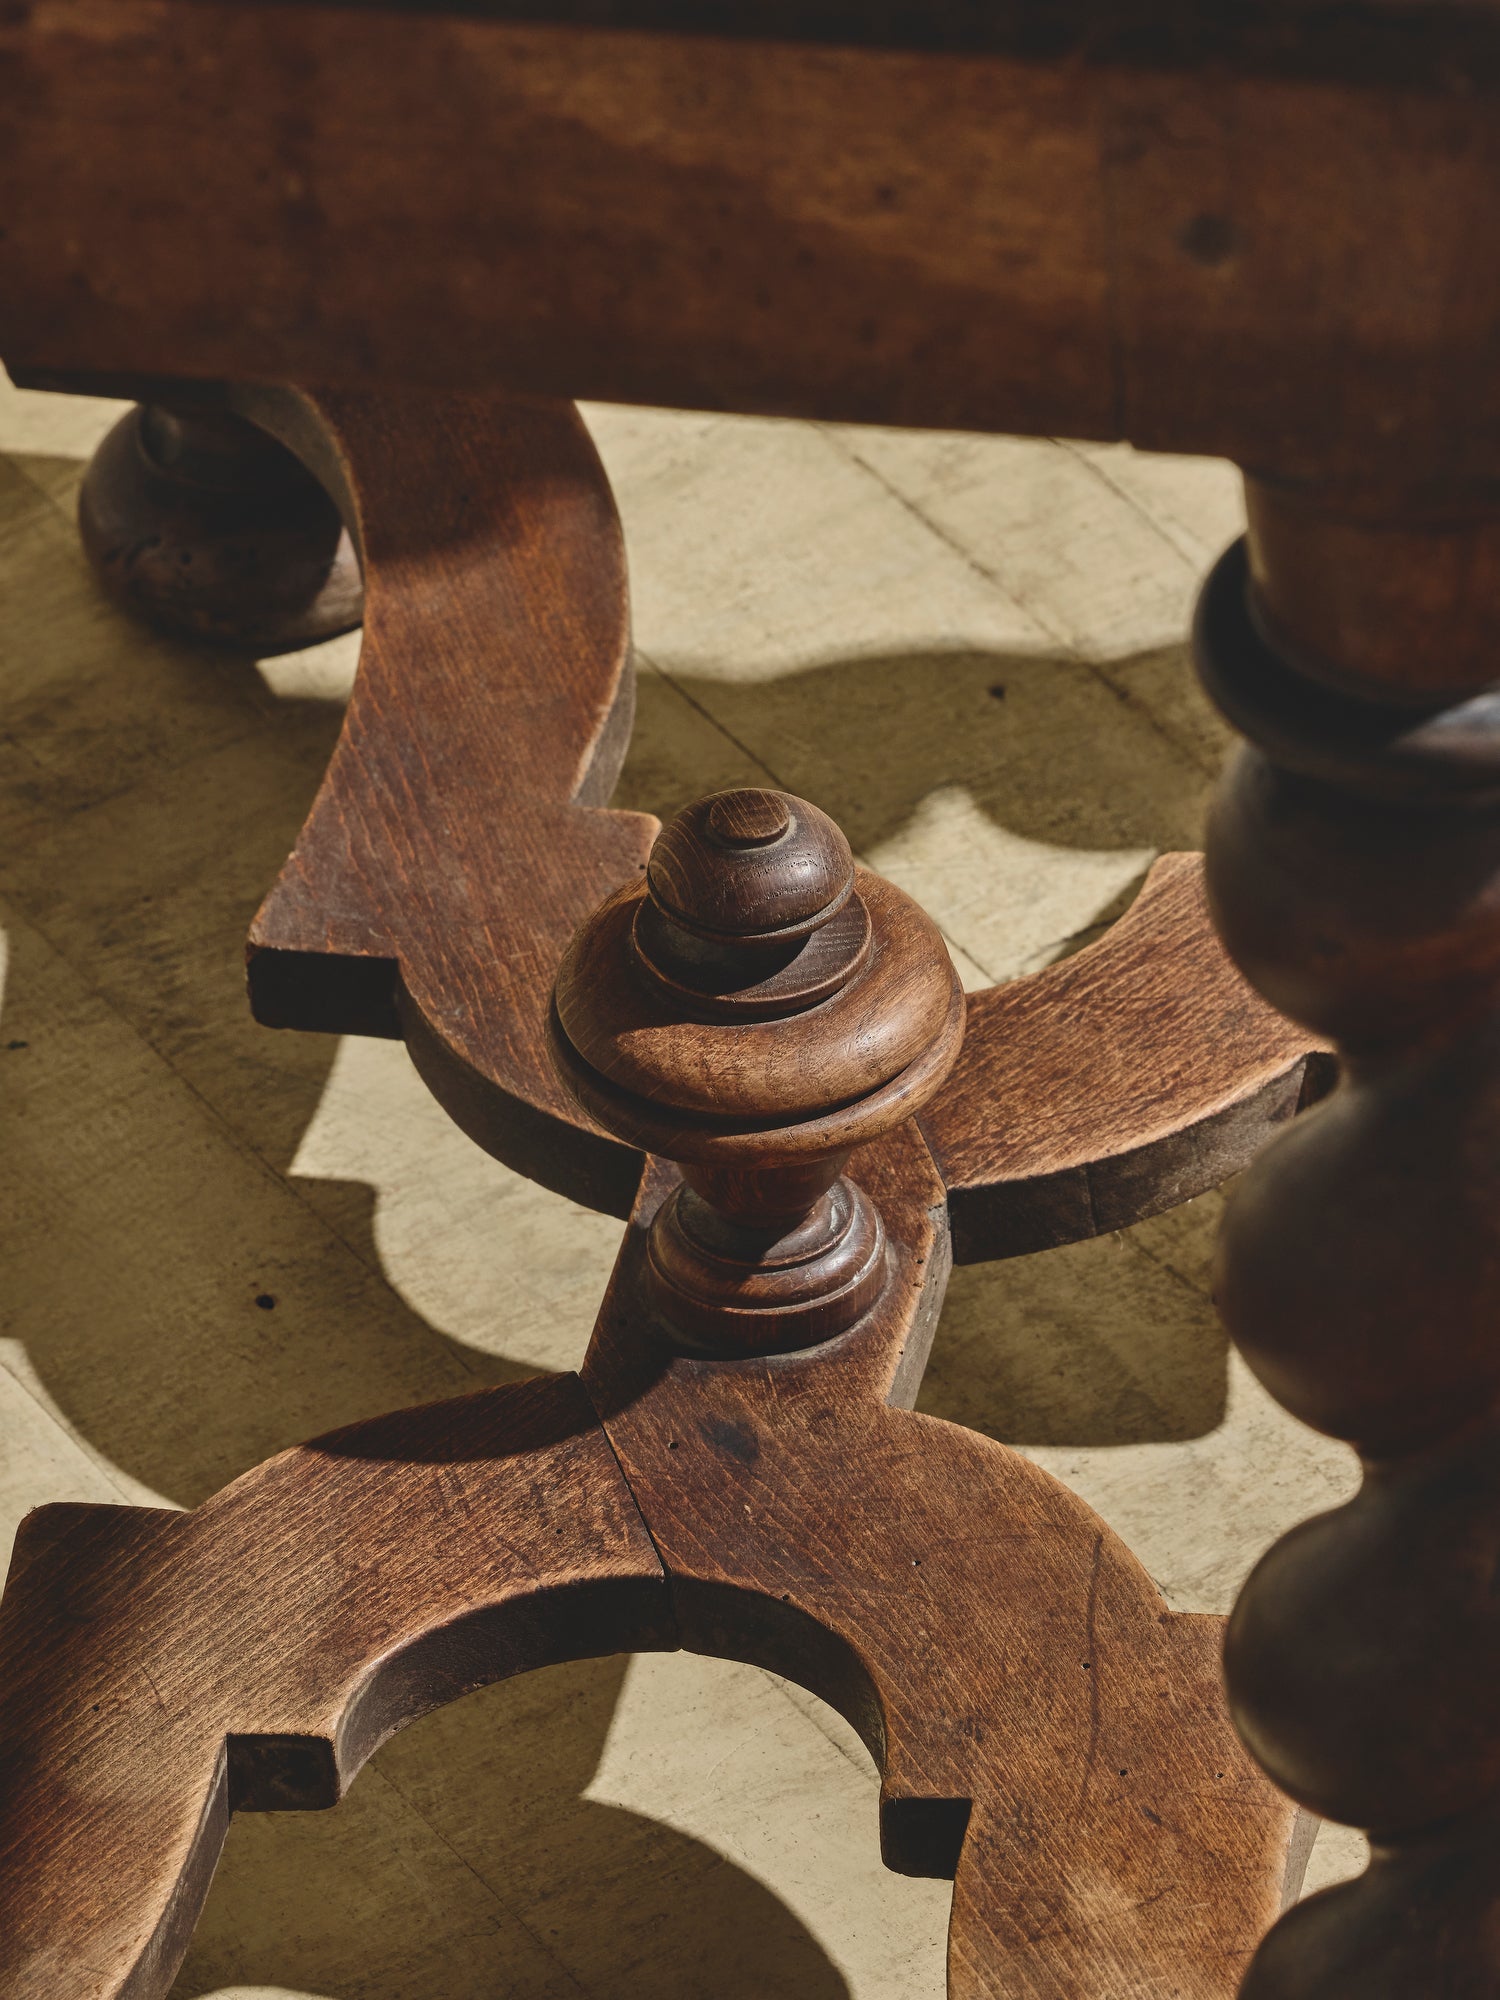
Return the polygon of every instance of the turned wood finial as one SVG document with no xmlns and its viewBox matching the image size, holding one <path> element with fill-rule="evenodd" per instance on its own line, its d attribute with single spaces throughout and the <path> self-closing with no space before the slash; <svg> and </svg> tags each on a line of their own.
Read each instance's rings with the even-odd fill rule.
<svg viewBox="0 0 1500 2000">
<path fill-rule="evenodd" d="M 838 826 L 809 802 L 775 791 L 749 789 L 712 795 L 686 808 L 656 839 L 644 877 L 614 894 L 577 934 L 557 977 L 553 1015 L 554 1056 L 569 1090 L 611 1132 L 683 1166 L 685 1185 L 665 1202 L 650 1233 L 649 1282 L 654 1303 L 685 1345 L 729 1354 L 797 1349 L 845 1330 L 877 1300 L 887 1277 L 883 1228 L 870 1199 L 841 1173 L 850 1150 L 909 1118 L 939 1086 L 956 1057 L 963 1030 L 963 995 L 937 927 L 902 891 L 856 866 Z"/>
</svg>

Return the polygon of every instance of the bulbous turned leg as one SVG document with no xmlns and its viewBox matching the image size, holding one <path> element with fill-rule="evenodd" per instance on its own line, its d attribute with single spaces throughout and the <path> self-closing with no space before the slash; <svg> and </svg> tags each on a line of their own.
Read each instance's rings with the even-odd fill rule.
<svg viewBox="0 0 1500 2000">
<path fill-rule="evenodd" d="M 1210 825 L 1207 881 L 1222 937 L 1244 973 L 1281 1010 L 1338 1044 L 1343 1078 L 1330 1097 L 1270 1146 L 1240 1183 L 1226 1213 L 1215 1293 L 1229 1333 L 1270 1392 L 1297 1417 L 1358 1450 L 1365 1478 L 1354 1500 L 1284 1536 L 1250 1576 L 1227 1631 L 1226 1666 L 1234 1719 L 1266 1771 L 1305 1807 L 1369 1831 L 1376 1859 L 1365 1877 L 1304 1903 L 1272 1931 L 1247 1974 L 1243 2000 L 1493 2000 L 1500 1991 L 1500 1732 L 1493 1690 L 1500 1659 L 1500 1348 L 1495 1337 L 1500 1181 L 1500 515 L 1490 494 L 1291 489 L 1251 480 L 1249 542 L 1220 562 L 1200 606 L 1196 650 L 1209 691 L 1250 740 L 1225 776 Z"/>
<path fill-rule="evenodd" d="M 356 550 L 332 500 L 296 457 L 277 441 L 238 415 L 151 403 L 133 408 L 105 437 L 88 468 L 80 494 L 79 525 L 86 554 L 108 592 L 157 629 L 198 641 L 261 653 L 289 651 L 333 637 L 361 622 L 363 595 Z"/>
</svg>

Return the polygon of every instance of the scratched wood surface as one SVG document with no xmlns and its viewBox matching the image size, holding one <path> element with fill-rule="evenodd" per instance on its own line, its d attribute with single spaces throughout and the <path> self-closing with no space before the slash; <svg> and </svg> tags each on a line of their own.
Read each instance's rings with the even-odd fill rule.
<svg viewBox="0 0 1500 2000">
<path fill-rule="evenodd" d="M 39 398 L 5 403 L 4 809 L 8 963 L 0 1074 L 7 1101 L 3 1489 L 11 1518 L 40 1498 L 189 1504 L 297 1436 L 516 1373 L 577 1365 L 620 1229 L 510 1176 L 448 1127 L 394 1045 L 266 1035 L 245 1022 L 236 961 L 253 907 L 290 846 L 329 753 L 351 654 L 205 669 L 203 656 L 141 636 L 92 596 L 66 518 L 83 454 L 113 413 Z M 712 784 L 780 782 L 826 802 L 872 861 L 936 912 L 973 987 L 1040 964 L 1096 932 L 1158 850 L 1191 846 L 1220 740 L 1188 683 L 1179 648 L 1194 574 L 1233 529 L 1235 497 L 1224 469 L 1071 449 L 594 412 L 632 549 L 641 722 L 616 803 L 661 815 Z M 855 1737 L 822 1707 L 752 1670 L 671 1657 L 562 1667 L 494 1691 L 432 1718 L 382 1751 L 337 1814 L 239 1822 L 179 1992 L 464 1999 L 505 1979 L 529 1992 L 693 1993 L 708 1951 L 729 1993 L 937 1994 L 949 1889 L 881 1873 L 872 1776 Z M 1255 1547 L 1341 1490 L 1343 1458 L 1298 1436 L 1226 1361 L 1206 1303 L 1205 1202 L 1120 1237 L 955 1275 L 922 1405 L 1021 1444 L 1102 1507 L 1179 1609 L 1222 1609 Z"/>
<path fill-rule="evenodd" d="M 624 556 L 605 475 L 570 409 L 465 399 L 403 405 L 322 392 L 254 398 L 263 419 L 330 469 L 367 550 L 370 602 L 360 668 L 344 728 L 308 821 L 250 931 L 249 991 L 256 1017 L 270 1027 L 402 1036 L 433 1093 L 466 1132 L 507 1164 L 594 1207 L 628 1214 L 654 1124 L 605 1131 L 561 1090 L 546 1052 L 549 996 L 569 939 L 610 888 L 640 877 L 653 820 L 599 810 L 624 754 L 634 701 Z M 1236 1173 L 1297 1102 L 1307 1041 L 1252 997 L 1215 942 L 1193 856 L 1165 858 L 1124 922 L 1063 969 L 1025 975 L 978 998 L 961 1068 L 929 1108 L 927 1126 L 962 1213 L 960 1252 L 969 1261 L 1051 1247 L 1177 1204 Z M 557 993 L 563 1019 L 622 993 L 603 966 L 570 956 Z M 587 1059 L 612 1073 L 648 1058 L 649 1021 L 613 1025 L 608 1053 L 585 1037 Z M 730 1079 L 719 1075 L 693 1104 L 734 1109 Z M 836 1044 L 841 1014 L 832 1003 L 818 1017 Z M 859 1060 L 880 1062 L 882 1049 L 862 1033 Z M 760 1072 L 752 1066 L 735 1086 L 754 1093 Z M 862 1069 L 833 1094 L 858 1095 Z"/>
<path fill-rule="evenodd" d="M 178 1969 L 232 1814 L 331 1807 L 371 1753 L 401 1725 L 484 1685 L 561 1660 L 673 1645 L 773 1669 L 829 1703 L 857 1729 L 882 1773 L 881 1850 L 888 1866 L 924 1878 L 958 1873 L 948 1951 L 950 2000 L 983 2000 L 998 1989 L 1054 2000 L 1169 1984 L 1185 2000 L 1229 2000 L 1258 1937 L 1299 1886 L 1308 1849 L 1293 1807 L 1253 1769 L 1219 1700 L 1219 1620 L 1170 1614 L 1137 1561 L 1067 1488 L 992 1441 L 910 1412 L 950 1266 L 939 1180 L 912 1126 L 863 1152 L 858 1173 L 888 1227 L 890 1281 L 876 1308 L 829 1350 L 715 1366 L 665 1349 L 640 1292 L 644 1229 L 675 1176 L 660 1168 L 647 1181 L 602 1308 L 584 1375 L 535 1380 L 345 1428 L 258 1467 L 194 1512 L 54 1505 L 23 1524 L 0 1617 L 6 1817 L 0 1848 L 0 1969 L 15 2000 L 48 2000 L 64 1986 L 81 2000 L 156 2000 Z"/>
<path fill-rule="evenodd" d="M 1131 908 L 1099 942 L 1036 975 L 972 996 L 965 1046 L 950 1084 L 920 1120 L 945 1178 L 960 1261 L 1021 1254 L 1121 1227 L 1223 1183 L 1295 1109 L 1305 1084 L 1308 1037 L 1263 1012 L 1246 1008 L 1240 987 L 1229 982 L 1207 915 L 1197 857 L 1172 854 L 1156 862 Z"/>
<path fill-rule="evenodd" d="M 744 1360 L 724 1369 L 668 1352 L 644 1323 L 637 1287 L 645 1230 L 670 1180 L 646 1183 L 583 1376 L 666 1566 L 684 1642 L 706 1652 L 750 1659 L 812 1687 L 859 1728 L 882 1770 L 881 1839 L 888 1865 L 921 1876 L 957 1872 L 949 1950 L 950 2000 L 980 2000 L 999 1991 L 1042 2000 L 1164 1989 L 1202 2000 L 1231 1995 L 1260 1927 L 1306 1859 L 1286 1803 L 1254 1778 L 1220 1711 L 1215 1621 L 1167 1614 L 1144 1570 L 1065 1488 L 991 1442 L 910 1412 L 950 1263 L 932 1161 L 910 1126 L 861 1155 L 854 1170 L 883 1214 L 893 1247 L 893 1281 L 874 1312 L 821 1357 Z M 899 1600 L 883 1584 L 902 1577 Z"/>
<path fill-rule="evenodd" d="M 1476 218 L 1493 206 L 1500 166 L 1493 142 L 1500 39 L 1493 8 L 1385 0 L 1349 5 L 1169 5 L 947 10 L 916 49 L 847 46 L 903 35 L 846 3 L 828 34 L 794 42 L 707 36 L 619 5 L 587 32 L 574 21 L 333 5 L 264 6 L 249 0 L 49 0 L 0 21 L 10 218 L 0 250 L 0 353 L 40 366 L 149 369 L 232 379 L 511 387 L 541 393 L 1131 440 L 1147 448 L 1225 452 L 1253 465 L 1388 453 L 1489 476 L 1500 418 L 1492 351 L 1500 310 L 1500 267 Z"/>
<path fill-rule="evenodd" d="M 270 1460 L 194 1512 L 58 1505 L 29 1515 L 16 1544 L 0 1625 L 7 1699 L 0 1758 L 7 1798 L 0 1973 L 13 2000 L 162 1993 L 181 1962 L 233 1812 L 331 1807 L 374 1749 L 407 1720 L 494 1680 L 561 1661 L 670 1643 L 665 1577 L 645 1526 L 575 1377 L 526 1382 L 336 1432 Z"/>
</svg>

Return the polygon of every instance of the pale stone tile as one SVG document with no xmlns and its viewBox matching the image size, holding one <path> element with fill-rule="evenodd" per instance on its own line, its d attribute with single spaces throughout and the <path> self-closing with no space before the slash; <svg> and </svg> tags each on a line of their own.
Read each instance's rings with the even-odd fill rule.
<svg viewBox="0 0 1500 2000">
<path fill-rule="evenodd" d="M 981 810 L 963 787 L 942 786 L 927 794 L 903 827 L 867 850 L 866 860 L 940 918 L 948 935 L 962 938 L 990 983 L 1036 969 L 1056 958 L 1060 947 L 1138 887 L 1157 851 L 1151 847 L 1060 851 L 1053 844 L 1010 831 Z"/>
<path fill-rule="evenodd" d="M 963 556 L 914 524 L 908 510 L 815 428 L 730 418 L 674 419 L 640 413 L 595 412 L 595 428 L 627 531 L 636 639 L 655 664 L 675 676 L 689 670 L 704 681 L 758 681 L 802 671 L 812 662 L 952 646 L 954 631 L 1000 654 L 1049 652 L 1049 634 Z M 630 449 L 617 449 L 618 423 L 624 424 Z"/>
<path fill-rule="evenodd" d="M 1133 707 L 1148 715 L 1165 736 L 1210 780 L 1217 779 L 1237 739 L 1207 699 L 1191 667 L 1186 641 L 1162 649 L 1138 653 L 1123 660 L 1095 663 L 1099 676 Z M 1201 823 L 1194 835 L 1193 846 L 1202 845 Z"/>
<path fill-rule="evenodd" d="M 23 1517 L 36 1507 L 62 1501 L 118 1504 L 129 1498 L 79 1446 L 62 1423 L 34 1396 L 12 1370 L 8 1341 L 0 1344 L 0 1579 L 4 1576 L 16 1530 Z"/>
<path fill-rule="evenodd" d="M 853 1992 L 877 2000 L 939 2000 L 944 1991 L 945 1934 L 951 1899 L 950 1884 L 886 1875 L 879 1864 L 876 1776 L 852 1732 L 834 1715 L 811 1741 L 807 1716 L 771 1678 L 739 1665 L 678 1655 L 640 1657 L 633 1662 L 587 1797 L 650 1815 L 692 1835 L 772 1892 L 814 1934 Z M 670 1758 L 661 1754 L 661 1717 L 672 1715 L 677 1743 Z"/>
<path fill-rule="evenodd" d="M 1364 1835 L 1352 1829 L 1324 1821 L 1320 1826 L 1309 1860 L 1302 1893 L 1306 1896 L 1346 1880 L 1362 1872 L 1369 1859 L 1369 1844 Z"/>
<path fill-rule="evenodd" d="M 264 725 L 273 698 L 248 663 L 157 638 L 117 611 L 99 591 L 83 559 L 73 523 L 9 462 L 0 458 L 0 578 L 4 582 L 5 614 L 0 624 L 0 733 L 19 747 L 31 774 L 15 801 L 5 800 L 0 833 L 12 847 L 12 817 L 18 810 L 60 817 L 125 790 L 143 774 L 162 771 Z"/>
<path fill-rule="evenodd" d="M 362 634 L 358 628 L 311 647 L 267 658 L 256 663 L 259 676 L 277 701 L 306 701 L 344 704 L 351 693 L 359 662 Z"/>
<path fill-rule="evenodd" d="M 919 1406 L 1018 1446 L 1085 1497 L 1133 1548 L 1176 1609 L 1227 1613 L 1249 1568 L 1270 1542 L 1304 1516 L 1341 1503 L 1354 1488 L 1357 1468 L 1349 1449 L 1304 1429 L 1272 1402 L 1229 1348 L 1213 1312 L 1208 1286 L 1216 1202 L 1207 1200 L 1125 1231 L 1028 1258 L 959 1270 L 953 1277 Z"/>
<path fill-rule="evenodd" d="M 1220 1423 L 1202 1437 L 1176 1442 L 1146 1442 L 1082 1449 L 1069 1445 L 1030 1448 L 1028 1453 L 1087 1499 L 1116 1529 L 1151 1571 L 1174 1609 L 1228 1611 L 1251 1567 L 1269 1544 L 1301 1519 L 1346 1501 L 1357 1485 L 1357 1469 L 1348 1450 L 1303 1429 L 1268 1397 L 1236 1354 L 1229 1354 L 1224 1413 Z"/>
<path fill-rule="evenodd" d="M 1237 467 L 1225 460 L 1140 452 L 1127 443 L 1104 444 L 1064 442 L 1062 447 L 1090 466 L 1098 477 L 1147 517 L 1194 570 L 1202 573 L 1244 529 L 1245 517 L 1242 479 Z"/>
<path fill-rule="evenodd" d="M 250 1154 L 216 1113 L 27 924 L 9 919 L 10 961 L 0 1033 L 0 1211 L 7 1219 L 0 1339 L 20 1345 L 45 1392 L 92 1457 L 157 1496 L 192 1503 L 274 1450 L 340 1422 L 477 1385 L 480 1358 L 450 1344 L 402 1305 L 374 1264 L 354 1257 L 296 1193 Z"/>
<path fill-rule="evenodd" d="M 576 2000 L 579 1989 L 543 1942 L 377 1771 L 366 1771 L 334 1813 L 244 1815 L 233 1822 L 219 1874 L 172 1995 L 177 2000 L 380 2000 L 474 2000 L 488 1994 L 524 1994 L 528 2000 Z"/>
<path fill-rule="evenodd" d="M 1300 1520 L 1344 1502 L 1357 1485 L 1357 1465 L 1347 1448 L 1304 1429 L 1274 1403 L 1227 1345 L 1208 1296 L 1213 1237 L 1222 1201 L 1211 1194 L 1127 1231 L 1033 1257 L 954 1272 L 918 1408 L 974 1427 L 1020 1449 L 1085 1498 L 1140 1557 L 1174 1609 L 1227 1613 L 1249 1569 L 1270 1543 Z M 1362 1834 L 1324 1824 L 1309 1863 L 1304 1894 L 1359 1872 L 1369 1851 Z"/>
<path fill-rule="evenodd" d="M 995 983 L 986 969 L 954 943 L 953 939 L 945 934 L 946 943 L 965 992 L 973 992 L 982 990 Z"/>
<path fill-rule="evenodd" d="M 960 953 L 992 980 L 1041 964 L 1123 901 L 1157 851 L 1197 843 L 1212 768 L 1188 741 L 1161 728 L 1148 705 L 1074 657 L 1081 622 L 1103 614 L 1084 606 L 1071 623 L 1029 615 L 1004 577 L 984 568 L 844 448 L 844 439 L 793 426 L 596 412 L 596 426 L 627 523 L 639 643 L 695 711 L 713 720 L 771 780 L 811 797 L 840 819 L 860 855 L 921 898 Z M 1055 473 L 1107 513 L 1131 516 L 1154 562 L 1186 567 L 1088 467 L 1052 446 L 1035 462 L 1016 441 L 916 439 L 878 433 L 878 450 L 890 460 L 909 448 L 916 471 L 936 445 L 1002 446 Z"/>
<path fill-rule="evenodd" d="M 15 388 L 4 368 L 0 366 L 0 452 L 9 458 L 31 458 L 39 456 L 79 467 L 130 404 L 106 399 L 66 396 Z"/>
<path fill-rule="evenodd" d="M 244 939 L 255 910 L 295 841 L 337 733 L 342 713 L 332 704 L 266 698 L 266 713 L 229 744 L 209 740 L 195 757 L 151 763 L 111 798 L 50 819 L 0 864 L 8 896 L 137 1034 L 279 1171 L 286 1168 L 316 1104 L 335 1046 L 328 1038 L 269 1032 L 250 1019 L 244 991 Z"/>
<path fill-rule="evenodd" d="M 1029 613 L 1050 638 L 1085 658 L 1113 660 L 1179 640 L 1185 631 L 1202 565 L 1185 554 L 1180 539 L 1096 472 L 1094 462 L 1053 441 L 831 426 L 827 433 L 854 462 L 866 468 Z"/>
<path fill-rule="evenodd" d="M 667 676 L 638 653 L 637 728 L 612 801 L 616 806 L 653 813 L 664 821 L 703 793 L 745 785 L 780 784 L 778 773 L 728 736 L 696 702 L 689 688 Z M 858 856 L 861 861 L 897 880 L 935 912 L 938 899 L 928 900 L 917 874 L 929 856 L 930 842 L 919 838 L 898 840 Z M 967 991 L 991 985 L 994 977 L 945 932 L 950 950 Z M 944 868 L 937 885 L 940 894 L 951 871 Z"/>
<path fill-rule="evenodd" d="M 530 1372 L 572 1369 L 580 1364 L 621 1239 L 622 1223 L 562 1200 L 488 1157 L 453 1125 L 420 1082 L 401 1044 L 345 1038 L 340 1043 L 314 1114 L 290 1167 L 291 1178 L 309 1190 L 325 1179 L 358 1188 L 370 1211 L 370 1231 L 377 1264 L 416 1319 L 468 1350 Z"/>
<path fill-rule="evenodd" d="M 711 718 L 692 691 L 660 671 L 638 647 L 636 721 L 630 747 L 611 801 L 616 807 L 653 814 L 665 822 L 694 799 L 711 792 L 745 786 L 775 785 L 775 773 L 745 746 L 735 741 Z"/>
<path fill-rule="evenodd" d="M 1127 446 L 1077 445 L 1052 441 L 841 429 L 830 434 L 983 572 L 1012 594 L 1053 638 L 1096 670 L 1209 775 L 1216 774 L 1231 737 L 1199 688 L 1187 660 L 1185 643 L 1197 590 L 1212 561 L 1243 529 L 1243 503 L 1238 472 L 1226 462 L 1140 455 Z"/>
<path fill-rule="evenodd" d="M 581 1992 L 606 2000 L 658 2000 L 661 1995 L 753 2000 L 778 1993 L 842 2000 L 844 1995 L 940 1995 L 949 1886 L 888 1878 L 879 1866 L 876 1777 L 861 1749 L 853 1759 L 766 1674 L 734 1664 L 672 1655 L 581 1663 L 497 1687 L 395 1739 L 380 1755 L 381 1770 L 566 1966 Z M 828 1712 L 832 1732 L 846 1727 Z"/>
</svg>

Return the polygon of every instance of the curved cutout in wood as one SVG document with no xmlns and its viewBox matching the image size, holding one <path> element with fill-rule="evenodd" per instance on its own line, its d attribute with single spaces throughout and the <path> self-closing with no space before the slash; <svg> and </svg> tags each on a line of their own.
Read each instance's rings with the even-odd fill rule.
<svg viewBox="0 0 1500 2000">
<path fill-rule="evenodd" d="M 656 820 L 602 809 L 628 742 L 631 694 L 624 546 L 603 470 L 572 408 L 454 399 L 401 413 L 355 397 L 236 391 L 236 403 L 283 437 L 343 495 L 364 550 L 367 597 L 364 653 L 345 728 L 298 846 L 256 919 L 249 946 L 252 1005 L 268 1025 L 404 1036 L 423 1078 L 456 1121 L 488 1151 L 534 1179 L 602 1211 L 627 1216 L 640 1183 L 644 1155 L 606 1135 L 560 1091 L 546 1052 L 546 1005 L 559 960 L 580 921 L 645 862 Z M 1096 944 L 1059 965 L 972 996 L 961 1064 L 922 1121 L 950 1190 L 958 1258 L 968 1262 L 1040 1249 L 1120 1226 L 1212 1187 L 1240 1170 L 1297 1103 L 1310 1039 L 1255 997 L 1224 956 L 1207 914 L 1196 856 L 1159 860 L 1134 908 Z"/>
<path fill-rule="evenodd" d="M 948 1986 L 954 2000 L 1005 1993 L 1111 2000 L 1127 1981 L 1196 2000 L 1228 2000 L 1239 1970 L 1290 1889 L 1302 1854 L 1291 1806 L 1261 1777 L 1235 1739 L 1219 1696 L 1219 1619 L 1169 1614 L 1141 1566 L 1080 1500 L 1015 1452 L 910 1410 L 949 1268 L 941 1183 L 912 1126 L 865 1150 L 858 1170 L 891 1233 L 894 1276 L 878 1307 L 850 1332 L 810 1353 L 723 1364 L 672 1353 L 639 1288 L 644 1231 L 675 1177 L 654 1167 L 623 1247 L 583 1375 L 509 1386 L 360 1425 L 269 1460 L 191 1514 L 54 1506 L 29 1517 L 1 1606 L 0 1979 L 10 2000 L 159 2000 L 171 1986 L 233 1811 L 331 1805 L 377 1745 L 405 1722 L 492 1679 L 565 1658 L 679 1646 L 754 1662 L 794 1678 L 840 1708 L 863 1734 L 882 1770 L 882 1849 L 893 1868 L 956 1877 Z"/>
</svg>

